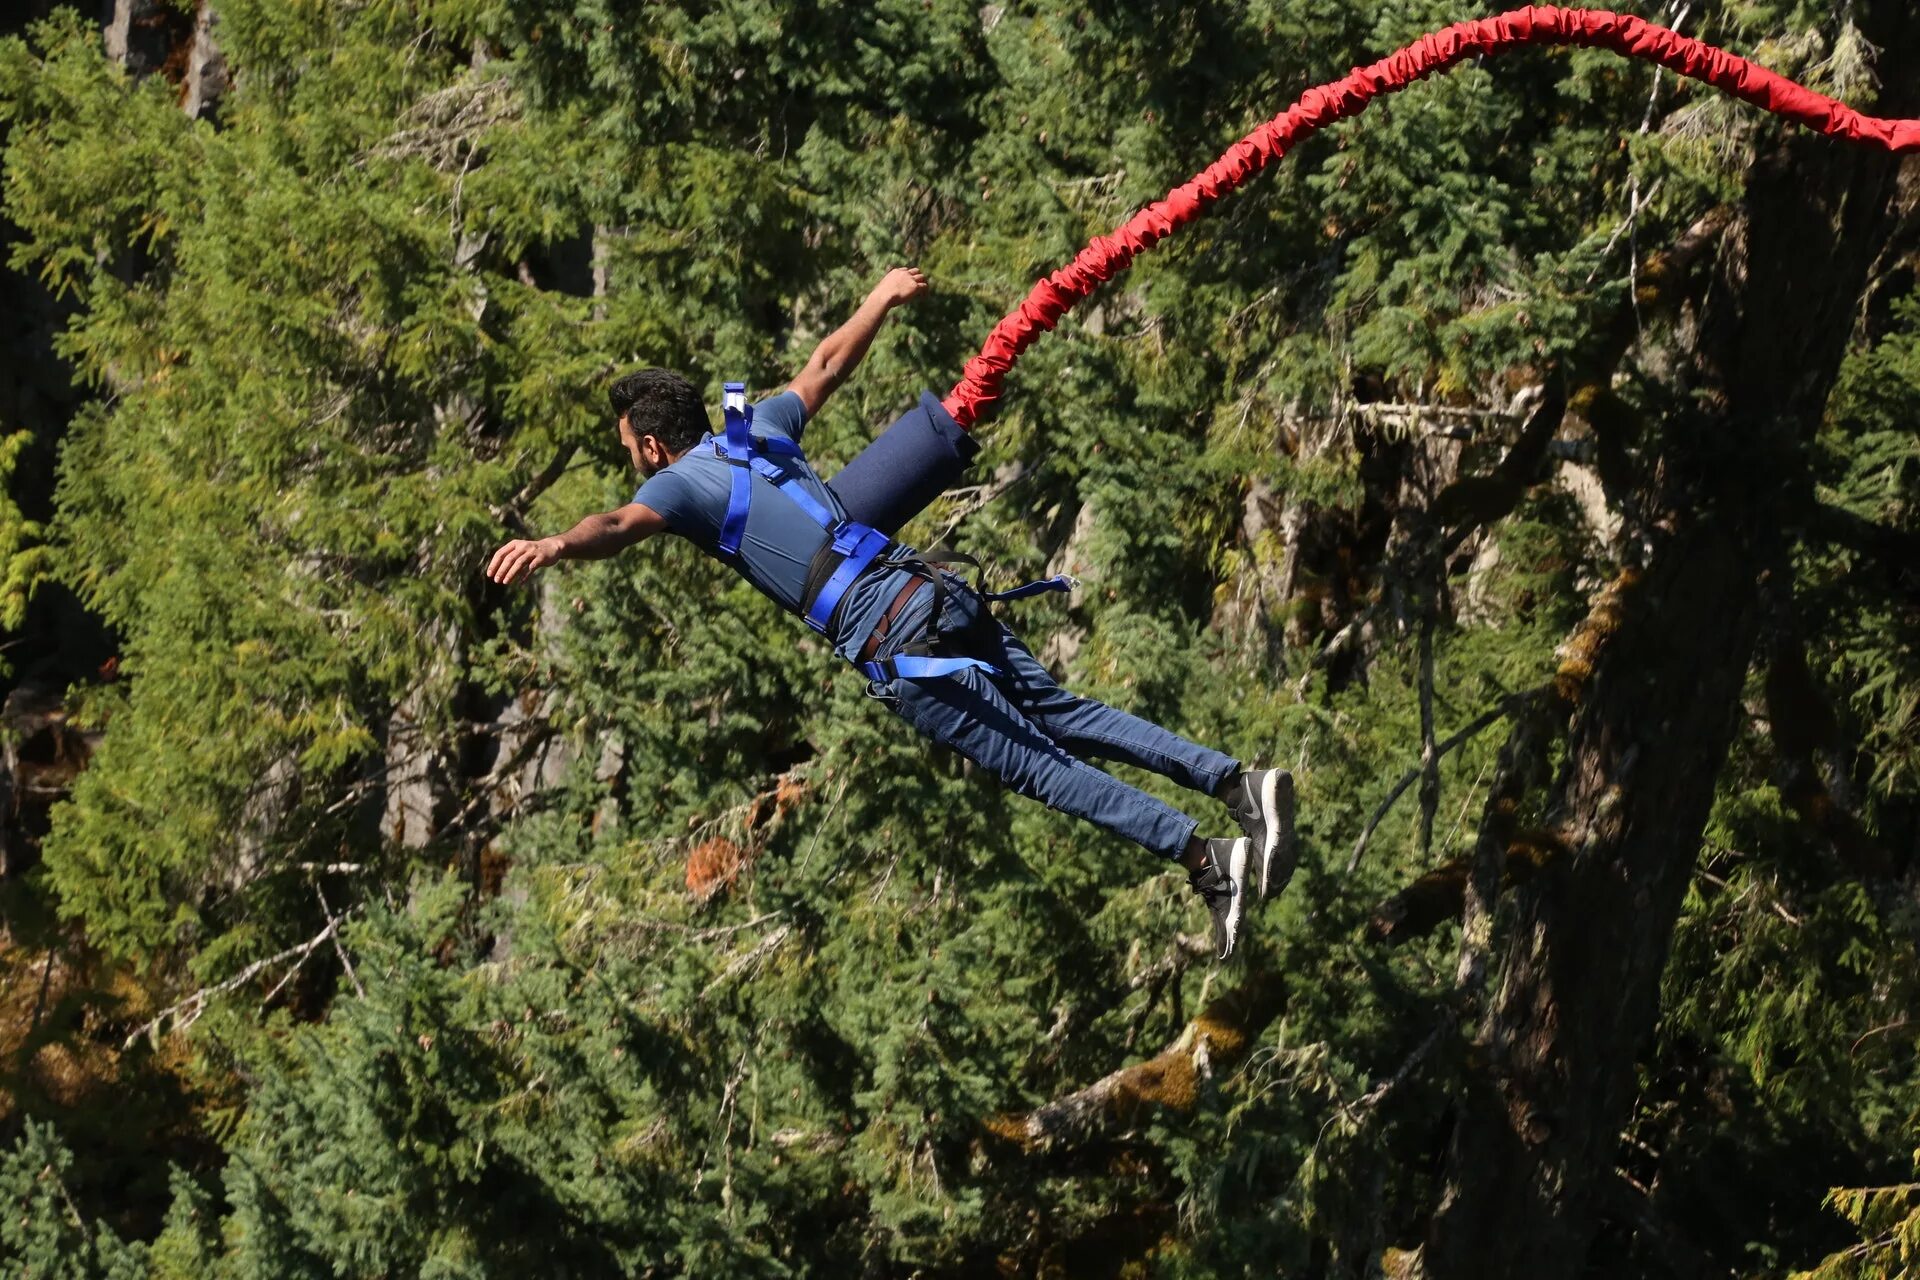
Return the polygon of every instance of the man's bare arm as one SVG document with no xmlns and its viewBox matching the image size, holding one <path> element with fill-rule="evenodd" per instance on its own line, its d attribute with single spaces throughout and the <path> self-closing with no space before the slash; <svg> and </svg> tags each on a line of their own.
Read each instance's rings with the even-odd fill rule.
<svg viewBox="0 0 1920 1280">
<path fill-rule="evenodd" d="M 561 559 L 603 559 L 666 529 L 664 518 L 650 508 L 638 503 L 629 503 L 613 511 L 588 516 L 563 534 L 536 540 L 512 540 L 496 550 L 485 573 L 494 582 L 509 585 L 525 580 L 534 572 Z"/>
<path fill-rule="evenodd" d="M 845 381 L 864 356 L 888 312 L 927 291 L 926 277 L 916 268 L 907 267 L 890 270 L 864 300 L 851 319 L 819 344 L 807 364 L 788 388 L 801 398 L 810 420 L 828 397 Z"/>
</svg>

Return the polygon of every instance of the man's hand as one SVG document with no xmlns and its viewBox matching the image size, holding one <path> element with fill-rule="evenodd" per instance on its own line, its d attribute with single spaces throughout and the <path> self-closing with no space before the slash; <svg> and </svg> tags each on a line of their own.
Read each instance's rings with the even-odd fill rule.
<svg viewBox="0 0 1920 1280">
<path fill-rule="evenodd" d="M 486 571 L 486 576 L 496 583 L 511 585 L 529 578 L 535 571 L 551 564 L 560 558 L 561 549 L 558 538 L 548 538 L 536 540 L 513 540 L 499 548 L 492 557 Z"/>
<path fill-rule="evenodd" d="M 646 505 L 632 501 L 613 511 L 589 515 L 564 534 L 541 539 L 509 541 L 495 552 L 487 566 L 486 577 L 499 584 L 510 585 L 526 580 L 536 571 L 562 559 L 589 560 L 606 558 L 648 537 L 667 531 L 666 519 Z"/>
<path fill-rule="evenodd" d="M 872 296 L 882 299 L 890 309 L 903 305 L 917 298 L 926 292 L 929 286 L 925 276 L 917 267 L 899 267 L 889 270 L 872 292 Z"/>
<path fill-rule="evenodd" d="M 788 389 L 800 397 L 809 419 L 816 415 L 827 398 L 842 384 L 860 362 L 890 310 L 914 300 L 926 292 L 929 284 L 918 267 L 902 267 L 891 269 L 871 291 L 851 319 L 821 342 Z"/>
</svg>

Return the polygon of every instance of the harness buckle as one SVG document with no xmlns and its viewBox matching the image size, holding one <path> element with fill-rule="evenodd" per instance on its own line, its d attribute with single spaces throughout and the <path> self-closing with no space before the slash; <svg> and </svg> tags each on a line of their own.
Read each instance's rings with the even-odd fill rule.
<svg viewBox="0 0 1920 1280">
<path fill-rule="evenodd" d="M 868 532 L 867 526 L 860 525 L 850 520 L 839 520 L 831 530 L 832 548 L 835 553 L 844 557 L 850 555 L 858 548 Z"/>
</svg>

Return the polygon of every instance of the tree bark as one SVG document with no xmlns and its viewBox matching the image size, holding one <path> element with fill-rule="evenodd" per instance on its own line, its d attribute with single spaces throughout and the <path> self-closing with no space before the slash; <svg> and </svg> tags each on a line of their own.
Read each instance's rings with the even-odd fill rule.
<svg viewBox="0 0 1920 1280">
<path fill-rule="evenodd" d="M 985 1124 L 990 1133 L 1026 1152 L 1051 1152 L 1081 1146 L 1125 1130 L 1155 1111 L 1188 1111 L 1195 1105 L 1211 1075 L 1238 1062 L 1252 1048 L 1255 1038 L 1284 1008 L 1286 997 L 1284 978 L 1274 971 L 1262 969 L 1248 973 L 1241 983 L 1210 1002 L 1171 1043 L 1151 1058 L 1115 1071 L 1092 1084 L 1023 1114 L 992 1117 Z"/>
<path fill-rule="evenodd" d="M 1702 309 L 1688 392 L 1706 411 L 1666 422 L 1643 488 L 1650 532 L 1644 581 L 1601 651 L 1571 727 L 1568 754 L 1549 806 L 1568 848 L 1515 896 L 1515 921 L 1500 952 L 1499 987 L 1479 1032 L 1486 1069 L 1469 1087 L 1451 1143 L 1445 1185 L 1422 1252 L 1425 1271 L 1439 1277 L 1572 1277 L 1587 1272 L 1634 1084 L 1636 1056 L 1656 1021 L 1660 979 L 1760 630 L 1763 567 L 1774 562 L 1788 477 L 1824 409 L 1875 258 L 1893 229 L 1898 161 L 1793 135 L 1765 150 L 1751 172 L 1747 205 L 1733 222 Z M 1890 67 L 1911 66 L 1920 54 L 1920 22 L 1888 2 L 1861 22 Z M 1882 102 L 1892 115 L 1908 113 L 1910 101 Z"/>
</svg>

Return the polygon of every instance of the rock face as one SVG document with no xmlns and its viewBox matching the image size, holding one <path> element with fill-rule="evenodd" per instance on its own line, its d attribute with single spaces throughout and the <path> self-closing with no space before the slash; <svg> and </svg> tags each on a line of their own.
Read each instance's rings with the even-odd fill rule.
<svg viewBox="0 0 1920 1280">
<path fill-rule="evenodd" d="M 185 56 L 193 37 L 194 18 L 160 0 L 109 0 L 103 5 L 102 22 L 107 55 L 136 77 L 164 70 L 172 59 Z"/>
<path fill-rule="evenodd" d="M 65 795 L 101 738 L 99 731 L 79 729 L 71 723 L 64 685 L 35 681 L 13 688 L 0 707 L 0 879 L 21 873 L 35 860 L 34 851 L 47 830 L 51 806 Z"/>
<path fill-rule="evenodd" d="M 215 39 L 217 12 L 208 0 L 202 0 L 196 14 L 182 89 L 182 109 L 192 118 L 210 118 L 216 115 L 221 101 L 230 85 L 226 60 Z"/>
<path fill-rule="evenodd" d="M 215 38 L 217 11 L 211 0 L 202 0 L 191 12 L 160 0 L 105 0 L 100 11 L 106 54 L 136 78 L 160 72 L 180 87 L 182 109 L 193 118 L 212 117 L 230 83 L 226 63 Z"/>
<path fill-rule="evenodd" d="M 0 880 L 19 875 L 37 861 L 37 846 L 47 829 L 51 806 L 66 793 L 98 741 L 98 732 L 79 730 L 70 723 L 67 691 L 73 683 L 94 679 L 104 663 L 110 676 L 113 641 L 70 593 L 54 584 L 40 586 L 16 632 L 6 634 L 5 666 L 0 667 Z M 51 516 L 58 445 L 83 398 L 53 343 L 70 318 L 72 306 L 50 295 L 36 276 L 0 267 L 0 293 L 8 302 L 0 311 L 0 435 L 23 433 L 30 438 L 5 482 L 22 519 L 43 525 Z M 109 40 L 119 40 L 121 49 L 159 47 L 145 24 L 179 16 L 161 4 L 142 6 L 107 4 L 100 15 Z M 0 8 L 0 36 L 20 33 L 58 8 L 54 0 L 17 0 Z M 4 263 L 16 234 L 12 225 L 0 219 L 0 264 Z"/>
</svg>

